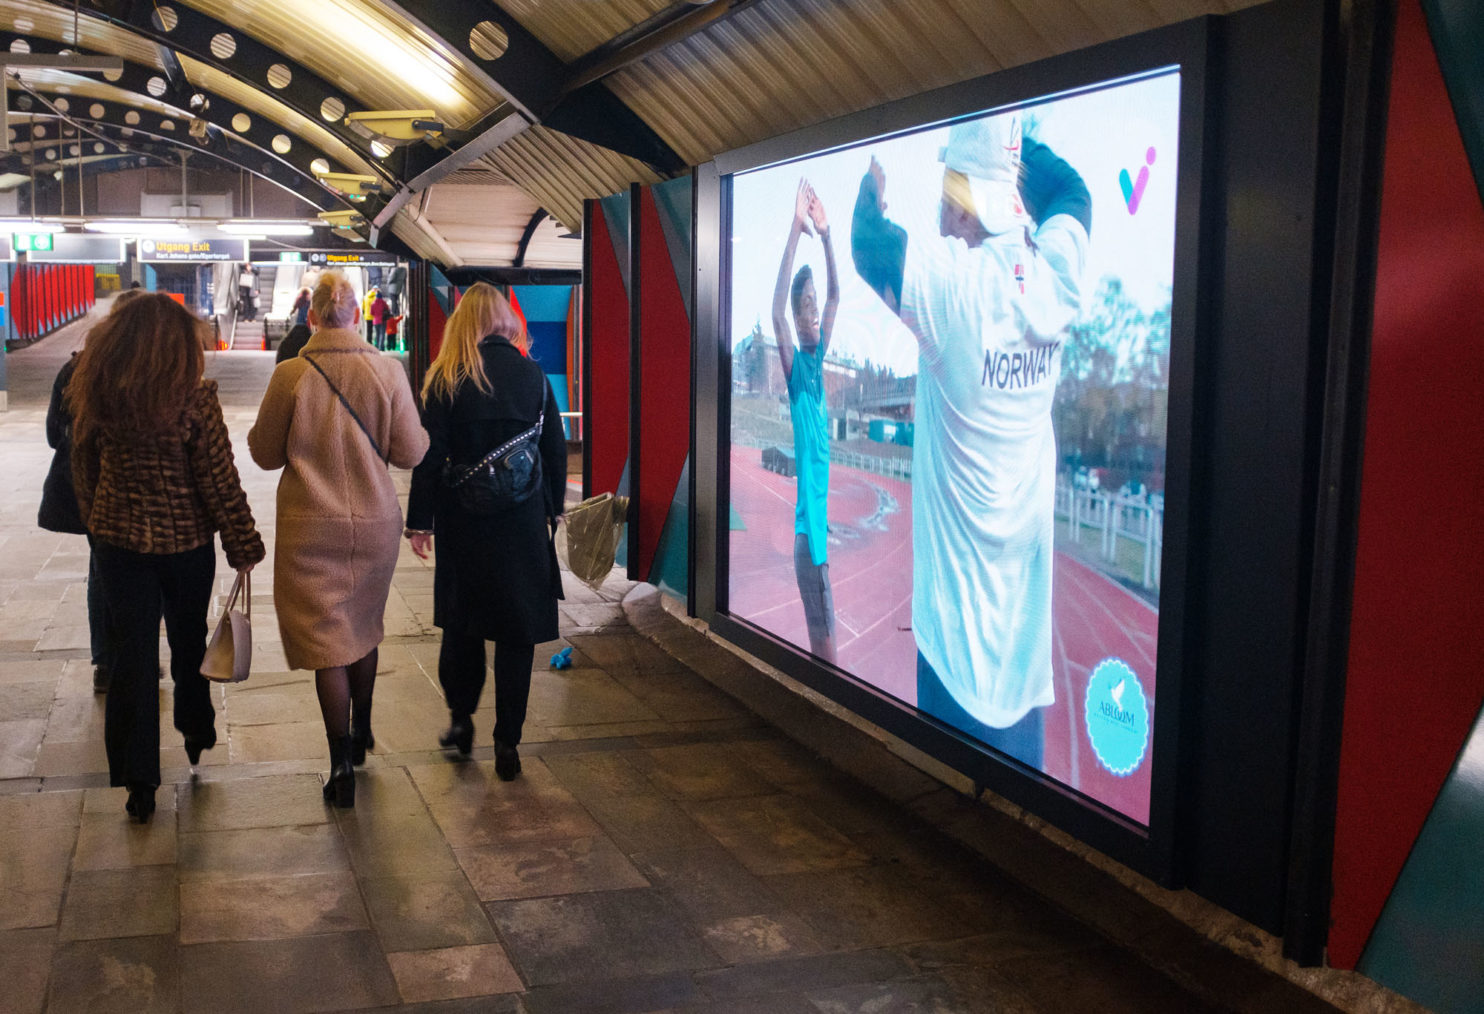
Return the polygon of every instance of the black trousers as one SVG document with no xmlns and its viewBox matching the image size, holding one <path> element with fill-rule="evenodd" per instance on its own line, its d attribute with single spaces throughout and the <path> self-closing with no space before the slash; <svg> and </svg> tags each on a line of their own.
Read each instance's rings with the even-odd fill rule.
<svg viewBox="0 0 1484 1014">
<path fill-rule="evenodd" d="M 87 588 L 87 604 L 89 616 L 90 651 L 92 665 L 110 670 L 112 663 L 109 646 L 107 627 L 107 607 L 102 586 L 103 582 L 98 570 L 96 548 L 98 544 L 90 533 L 87 537 L 90 548 L 89 573 Z"/>
<path fill-rule="evenodd" d="M 105 713 L 105 737 L 111 785 L 160 785 L 159 728 L 159 626 L 164 616 L 174 684 L 174 727 L 188 735 L 204 735 L 215 724 L 210 683 L 199 673 L 206 646 L 208 608 L 215 574 L 215 552 L 212 543 L 178 554 L 142 554 L 94 540 L 94 552 L 107 609 L 107 628 L 113 668 Z"/>
<path fill-rule="evenodd" d="M 495 739 L 512 746 L 519 744 L 527 709 L 535 645 L 496 642 L 494 659 L 496 723 L 493 734 Z M 450 712 L 455 716 L 469 716 L 475 711 L 486 679 L 485 660 L 485 641 L 480 636 L 444 629 L 440 651 L 439 677 Z"/>
</svg>

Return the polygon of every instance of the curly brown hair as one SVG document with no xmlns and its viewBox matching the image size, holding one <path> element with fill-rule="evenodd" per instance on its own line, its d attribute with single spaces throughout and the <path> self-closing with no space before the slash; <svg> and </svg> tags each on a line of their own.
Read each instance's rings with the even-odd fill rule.
<svg viewBox="0 0 1484 1014">
<path fill-rule="evenodd" d="M 146 293 L 120 304 L 89 331 L 65 396 L 73 417 L 75 439 L 85 439 L 94 429 L 142 435 L 161 434 L 178 425 L 204 374 L 203 343 L 205 324 L 165 294 Z"/>
</svg>

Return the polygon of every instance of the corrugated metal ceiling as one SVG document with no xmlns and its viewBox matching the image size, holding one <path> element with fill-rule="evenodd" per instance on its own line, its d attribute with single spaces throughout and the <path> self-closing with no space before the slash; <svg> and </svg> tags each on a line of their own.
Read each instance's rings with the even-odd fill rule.
<svg viewBox="0 0 1484 1014">
<path fill-rule="evenodd" d="M 570 229 L 580 229 L 583 198 L 608 195 L 624 188 L 631 182 L 654 183 L 661 178 L 641 162 L 546 128 L 533 126 L 481 160 L 482 164 L 499 172 L 536 200 L 537 204 Z"/>
<path fill-rule="evenodd" d="M 757 4 L 609 77 L 608 85 L 691 164 L 708 160 L 717 153 L 870 106 L 1184 19 L 1252 5 L 1260 0 L 1153 0 L 1144 4 L 1103 0 L 933 0 L 929 3 L 905 3 L 894 0 L 790 0 Z M 552 4 L 539 5 L 550 16 Z"/>
<path fill-rule="evenodd" d="M 1252 6 L 1257 0 L 759 0 L 680 41 L 644 55 L 606 78 L 606 85 L 688 163 L 701 163 L 724 151 L 880 103 L 1188 18 Z M 231 25 L 344 89 L 344 98 L 371 108 L 432 108 L 450 127 L 472 123 L 501 104 L 485 73 L 499 77 L 499 63 L 475 67 L 452 45 L 407 20 L 400 5 L 368 0 L 188 0 L 188 6 Z M 510 181 L 569 230 L 580 225 L 582 201 L 660 178 L 640 162 L 537 124 L 437 186 L 454 188 Z M 563 62 L 571 63 L 673 5 L 669 0 L 494 0 Z M 266 85 L 257 89 L 207 65 L 183 58 L 190 80 L 223 95 L 362 172 L 371 168 L 321 124 L 284 106 Z M 72 11 L 36 0 L 5 0 L 0 25 L 70 43 Z M 85 15 L 81 20 L 81 45 L 160 67 L 154 43 Z M 392 228 L 425 252 L 454 249 L 427 217 L 403 209 Z M 490 228 L 507 229 L 516 216 L 513 202 Z M 484 250 L 509 247 L 482 241 Z"/>
</svg>

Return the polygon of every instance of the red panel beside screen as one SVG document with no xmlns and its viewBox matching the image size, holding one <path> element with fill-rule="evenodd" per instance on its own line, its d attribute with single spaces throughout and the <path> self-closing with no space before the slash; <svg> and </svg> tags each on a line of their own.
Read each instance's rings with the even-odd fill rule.
<svg viewBox="0 0 1484 1014">
<path fill-rule="evenodd" d="M 1484 318 L 1478 306 L 1479 279 L 1484 278 L 1484 214 L 1419 3 L 1407 0 L 1399 5 L 1388 120 L 1357 554 L 1336 831 L 1330 963 L 1353 969 L 1484 698 L 1484 622 L 1479 585 L 1484 569 L 1484 501 L 1479 484 L 1484 438 L 1478 395 L 1484 387 Z"/>
<path fill-rule="evenodd" d="M 638 573 L 648 578 L 677 485 L 689 451 L 691 346 L 690 324 L 651 188 L 640 190 L 640 247 L 642 339 L 640 373 L 641 390 Z"/>
<path fill-rule="evenodd" d="M 628 458 L 630 389 L 629 297 L 601 207 L 595 207 L 591 215 L 591 264 L 587 266 L 588 296 L 591 300 L 591 333 L 584 338 L 589 342 L 591 373 L 589 390 L 592 430 L 584 434 L 586 453 L 590 456 L 592 489 L 584 492 L 588 495 L 616 491 Z"/>
<path fill-rule="evenodd" d="M 428 317 L 429 359 L 430 363 L 437 358 L 442 344 L 447 317 L 433 290 L 429 288 L 427 295 Z"/>
</svg>

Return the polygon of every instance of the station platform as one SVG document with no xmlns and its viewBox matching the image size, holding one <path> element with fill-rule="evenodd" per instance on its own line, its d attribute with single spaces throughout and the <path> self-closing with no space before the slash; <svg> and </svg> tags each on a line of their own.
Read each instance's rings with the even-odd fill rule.
<svg viewBox="0 0 1484 1014">
<path fill-rule="evenodd" d="M 376 746 L 360 774 L 356 808 L 337 812 L 320 801 L 328 758 L 310 673 L 286 670 L 273 619 L 271 565 L 254 571 L 254 666 L 248 682 L 215 690 L 220 741 L 191 772 L 178 735 L 164 722 L 159 810 L 146 827 L 126 821 L 123 790 L 107 788 L 102 695 L 93 694 L 87 640 L 85 539 L 39 531 L 34 517 L 49 458 L 42 425 L 51 380 L 89 326 L 84 320 L 8 358 L 10 410 L 0 417 L 0 1012 L 181 1012 L 379 1010 L 418 1012 L 768 1012 L 1070 1012 L 1331 1011 L 1330 1003 L 1216 944 L 1024 825 L 844 738 L 834 751 L 803 745 L 721 688 L 746 664 L 658 607 L 653 590 L 614 577 L 596 592 L 567 577 L 561 641 L 538 647 L 520 779 L 504 784 L 493 776 L 491 694 L 477 716 L 474 757 L 460 763 L 435 747 L 448 716 L 437 685 L 431 566 L 403 549 L 387 608 L 374 715 Z M 256 469 L 244 441 L 274 362 L 271 352 L 209 352 L 249 499 L 271 553 L 276 475 Z M 548 657 L 570 644 L 575 667 L 551 672 Z M 852 775 L 820 754 L 857 751 Z M 217 586 L 224 593 L 232 575 L 220 557 Z"/>
</svg>

